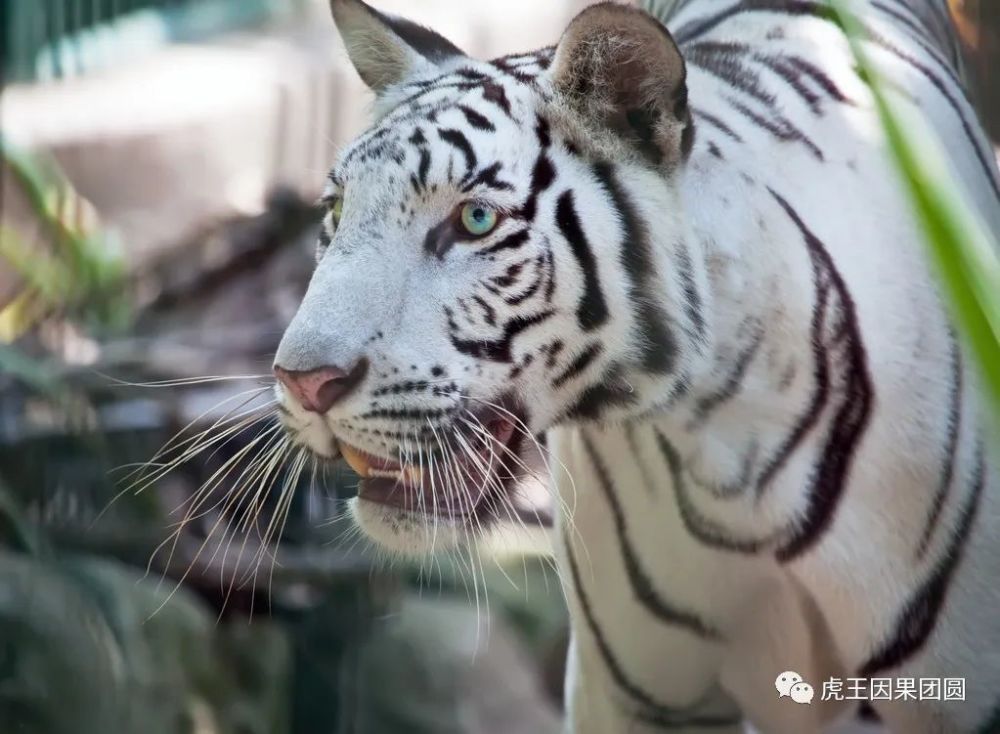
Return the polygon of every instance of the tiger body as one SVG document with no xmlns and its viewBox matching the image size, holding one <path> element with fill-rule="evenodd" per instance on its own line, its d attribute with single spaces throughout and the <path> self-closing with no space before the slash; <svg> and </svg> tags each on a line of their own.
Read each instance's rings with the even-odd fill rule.
<svg viewBox="0 0 1000 734">
<path fill-rule="evenodd" d="M 672 32 L 668 37 L 650 16 L 605 5 L 580 15 L 556 47 L 486 63 L 469 59 L 431 32 L 345 0 L 333 0 L 334 13 L 355 65 L 377 93 L 376 125 L 343 153 L 329 184 L 343 212 L 326 224 L 316 275 L 275 359 L 285 375 L 312 375 L 320 364 L 365 365 L 342 373 L 335 403 L 309 407 L 310 385 L 281 377 L 287 427 L 318 454 L 387 457 L 420 467 L 417 508 L 362 493 L 353 510 L 361 526 L 387 547 L 412 554 L 476 541 L 523 525 L 516 484 L 489 480 L 495 450 L 449 469 L 449 452 L 471 451 L 470 405 L 498 406 L 545 443 L 538 465 L 561 505 L 553 536 L 572 620 L 568 725 L 573 732 L 739 732 L 745 719 L 767 734 L 819 732 L 855 704 L 821 698 L 821 683 L 832 678 L 965 678 L 965 701 L 875 701 L 873 706 L 890 731 L 908 734 L 1000 732 L 1000 470 L 972 366 L 940 300 L 915 220 L 886 149 L 870 92 L 856 70 L 843 34 L 819 4 L 802 0 L 683 0 L 649 4 Z M 1000 231 L 1000 189 L 991 151 L 958 80 L 956 55 L 938 2 L 862 1 L 853 4 L 866 29 L 865 48 L 901 103 L 919 113 L 947 145 L 950 171 L 987 225 Z M 487 201 L 503 215 L 486 235 L 455 235 L 450 209 L 465 198 Z M 811 705 L 778 698 L 774 678 L 793 670 L 816 688 Z M 484 499 L 462 485 L 462 473 L 482 478 Z M 441 518 L 439 502 L 465 509 Z"/>
</svg>

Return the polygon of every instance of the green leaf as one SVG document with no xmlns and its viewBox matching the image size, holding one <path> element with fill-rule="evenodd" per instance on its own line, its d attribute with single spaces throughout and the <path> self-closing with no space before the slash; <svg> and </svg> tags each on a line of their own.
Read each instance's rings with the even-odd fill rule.
<svg viewBox="0 0 1000 734">
<path fill-rule="evenodd" d="M 48 311 L 107 329 L 119 328 L 126 322 L 128 313 L 125 280 L 125 265 L 119 248 L 108 234 L 90 231 L 85 219 L 96 224 L 96 215 L 87 203 L 75 193 L 53 164 L 44 159 L 27 156 L 0 137 L 0 150 L 3 165 L 10 170 L 41 228 L 45 246 L 39 247 L 38 242 L 25 240 L 9 227 L 0 228 L 0 260 L 15 268 L 30 289 L 48 306 Z"/>
<path fill-rule="evenodd" d="M 1000 260 L 998 243 L 977 214 L 960 195 L 962 187 L 951 175 L 946 165 L 942 145 L 923 120 L 894 102 L 887 93 L 887 87 L 868 59 L 863 44 L 865 32 L 859 21 L 846 7 L 844 0 L 830 0 L 848 40 L 859 71 L 871 89 L 891 153 L 901 174 L 923 231 L 930 255 L 957 324 L 977 363 L 996 412 L 1000 417 Z"/>
</svg>

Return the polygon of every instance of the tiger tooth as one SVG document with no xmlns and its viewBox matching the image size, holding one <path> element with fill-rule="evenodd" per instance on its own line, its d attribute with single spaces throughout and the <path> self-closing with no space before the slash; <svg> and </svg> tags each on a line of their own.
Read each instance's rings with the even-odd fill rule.
<svg viewBox="0 0 1000 734">
<path fill-rule="evenodd" d="M 377 469 L 373 467 L 367 455 L 348 445 L 341 443 L 340 452 L 347 464 L 362 478 L 383 478 L 394 479 L 413 485 L 420 485 L 424 473 L 418 466 L 406 465 L 397 470 L 383 469 Z"/>
<path fill-rule="evenodd" d="M 412 466 L 407 466 L 397 470 L 387 470 L 369 469 L 368 478 L 382 478 L 391 479 L 412 485 L 419 485 L 422 477 L 422 473 L 419 468 Z"/>
<path fill-rule="evenodd" d="M 346 462 L 361 478 L 371 478 L 372 468 L 366 457 L 360 452 L 346 444 L 340 444 L 340 451 Z"/>
</svg>

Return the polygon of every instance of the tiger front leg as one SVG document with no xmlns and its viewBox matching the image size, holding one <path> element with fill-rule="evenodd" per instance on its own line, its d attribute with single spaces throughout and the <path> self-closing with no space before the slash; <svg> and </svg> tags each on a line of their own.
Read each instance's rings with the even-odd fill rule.
<svg viewBox="0 0 1000 734">
<path fill-rule="evenodd" d="M 666 729 L 681 734 L 745 734 L 741 715 L 729 698 L 715 684 L 709 689 L 709 693 L 692 706 L 675 708 L 662 705 L 644 706 L 632 700 L 637 696 L 641 698 L 645 695 L 640 689 L 629 688 L 627 693 L 618 688 L 623 681 L 614 681 L 615 671 L 608 668 L 598 649 L 575 634 L 568 654 L 566 686 L 567 715 L 565 728 L 566 734 L 660 734 Z M 666 683 L 672 675 L 683 675 L 683 666 L 679 666 L 662 676 Z"/>
</svg>

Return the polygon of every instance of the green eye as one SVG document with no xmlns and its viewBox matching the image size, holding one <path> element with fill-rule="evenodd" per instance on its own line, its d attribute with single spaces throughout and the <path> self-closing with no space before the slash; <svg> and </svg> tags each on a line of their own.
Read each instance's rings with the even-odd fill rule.
<svg viewBox="0 0 1000 734">
<path fill-rule="evenodd" d="M 342 213 L 343 205 L 343 198 L 338 195 L 333 201 L 330 207 L 330 212 L 334 226 L 339 225 Z"/>
<path fill-rule="evenodd" d="M 461 222 L 464 229 L 470 234 L 476 237 L 481 237 L 489 233 L 496 227 L 498 220 L 498 215 L 496 211 L 484 205 L 475 203 L 469 203 L 464 205 L 461 211 Z"/>
</svg>

